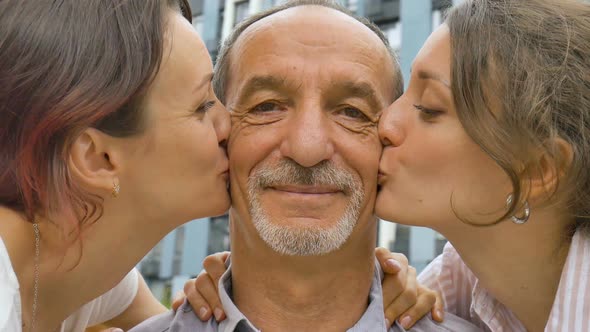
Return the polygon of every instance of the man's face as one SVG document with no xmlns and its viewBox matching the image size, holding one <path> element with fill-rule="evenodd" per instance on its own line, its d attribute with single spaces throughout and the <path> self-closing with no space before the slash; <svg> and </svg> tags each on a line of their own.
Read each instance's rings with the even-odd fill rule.
<svg viewBox="0 0 590 332">
<path fill-rule="evenodd" d="M 256 233 L 275 251 L 287 255 L 322 255 L 338 249 L 358 227 L 365 228 L 373 221 L 372 214 L 376 192 L 376 182 L 381 149 L 376 126 L 380 112 L 393 101 L 394 79 L 393 64 L 382 41 L 363 24 L 340 12 L 319 6 L 301 6 L 282 11 L 257 22 L 244 31 L 231 52 L 226 97 L 227 108 L 232 112 L 232 131 L 229 143 L 230 168 L 234 214 L 240 219 L 232 226 L 241 232 Z"/>
</svg>

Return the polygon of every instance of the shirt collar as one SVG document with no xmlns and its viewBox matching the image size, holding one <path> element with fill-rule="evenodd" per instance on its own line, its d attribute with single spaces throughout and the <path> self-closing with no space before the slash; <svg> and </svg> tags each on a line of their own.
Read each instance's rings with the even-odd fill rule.
<svg viewBox="0 0 590 332">
<path fill-rule="evenodd" d="M 231 258 L 228 258 L 226 262 L 227 269 L 220 279 L 218 286 L 220 299 L 226 314 L 227 318 L 219 324 L 219 332 L 231 332 L 235 331 L 246 332 L 255 332 L 259 331 L 252 324 L 240 311 L 234 303 L 232 297 L 232 281 L 231 262 Z"/>
<path fill-rule="evenodd" d="M 231 294 L 232 294 L 231 263 L 229 258 L 226 263 L 227 269 L 220 279 L 218 286 L 220 299 L 226 314 L 227 318 L 219 324 L 219 331 L 224 332 L 231 332 L 235 331 L 246 332 L 259 332 L 252 324 L 240 311 L 233 302 Z M 383 312 L 384 312 L 383 306 L 382 295 L 381 281 L 383 277 L 383 272 L 377 260 L 375 260 L 375 269 L 369 295 L 369 304 L 365 312 L 360 319 L 348 332 L 375 331 L 385 331 L 386 329 Z"/>
</svg>

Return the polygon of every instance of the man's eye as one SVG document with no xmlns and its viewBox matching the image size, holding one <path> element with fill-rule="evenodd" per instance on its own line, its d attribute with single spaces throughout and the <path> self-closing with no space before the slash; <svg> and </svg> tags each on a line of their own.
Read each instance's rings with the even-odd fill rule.
<svg viewBox="0 0 590 332">
<path fill-rule="evenodd" d="M 251 109 L 251 112 L 258 113 L 266 113 L 280 110 L 281 108 L 277 103 L 273 102 L 264 102 L 262 103 L 257 105 Z"/>
<path fill-rule="evenodd" d="M 361 121 L 365 121 L 369 120 L 368 118 L 363 112 L 356 108 L 352 107 L 345 107 L 341 109 L 340 109 L 338 113 L 352 119 Z"/>
</svg>

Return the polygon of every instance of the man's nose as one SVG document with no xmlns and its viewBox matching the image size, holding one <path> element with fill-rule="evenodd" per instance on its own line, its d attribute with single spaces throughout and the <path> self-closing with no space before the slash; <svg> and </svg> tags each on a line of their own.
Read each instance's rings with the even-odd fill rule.
<svg viewBox="0 0 590 332">
<path fill-rule="evenodd" d="M 334 153 L 334 148 L 329 120 L 327 116 L 320 107 L 309 108 L 302 110 L 297 110 L 295 114 L 290 120 L 285 138 L 281 144 L 281 154 L 285 157 L 289 158 L 296 162 L 300 165 L 306 167 L 311 167 L 316 165 L 325 160 L 331 159 Z"/>
<path fill-rule="evenodd" d="M 396 101 L 395 103 L 389 106 L 383 113 L 380 119 L 378 129 L 379 137 L 384 147 L 392 146 L 396 147 L 400 145 L 404 141 L 405 133 L 402 124 L 400 111 L 396 109 L 398 106 Z"/>
</svg>

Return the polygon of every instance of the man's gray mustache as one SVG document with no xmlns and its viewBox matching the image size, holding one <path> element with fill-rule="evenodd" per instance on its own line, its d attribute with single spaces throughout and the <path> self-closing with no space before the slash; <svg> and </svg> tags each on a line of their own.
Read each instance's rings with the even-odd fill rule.
<svg viewBox="0 0 590 332">
<path fill-rule="evenodd" d="M 335 187 L 347 194 L 349 194 L 357 184 L 353 175 L 349 172 L 338 168 L 332 163 L 328 161 L 324 161 L 311 167 L 304 167 L 289 159 L 283 159 L 278 164 L 266 165 L 256 170 L 251 176 L 249 181 L 254 181 L 254 188 L 265 188 L 283 185 L 305 185 L 310 186 L 315 185 L 319 185 Z"/>
</svg>

